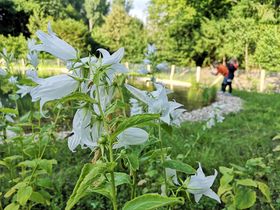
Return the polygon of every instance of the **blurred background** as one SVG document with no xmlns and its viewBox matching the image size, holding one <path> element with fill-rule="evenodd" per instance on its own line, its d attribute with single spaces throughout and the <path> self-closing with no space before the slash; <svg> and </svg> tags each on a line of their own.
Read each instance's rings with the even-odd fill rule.
<svg viewBox="0 0 280 210">
<path fill-rule="evenodd" d="M 271 71 L 278 71 L 280 66 L 279 1 L 275 0 L 174 0 L 113 0 L 109 1 L 103 0 L 0 0 L 0 49 L 6 47 L 8 51 L 12 51 L 17 58 L 25 58 L 27 50 L 26 43 L 27 38 L 34 37 L 36 30 L 40 29 L 46 31 L 47 23 L 51 21 L 53 29 L 57 35 L 71 44 L 83 54 L 96 53 L 96 48 L 103 47 L 112 51 L 125 46 L 126 52 L 125 60 L 134 63 L 142 62 L 147 43 L 155 43 L 158 53 L 156 58 L 160 61 L 166 61 L 175 65 L 188 66 L 204 66 L 215 60 L 223 61 L 233 56 L 239 58 L 242 68 L 247 70 L 261 68 Z"/>
</svg>

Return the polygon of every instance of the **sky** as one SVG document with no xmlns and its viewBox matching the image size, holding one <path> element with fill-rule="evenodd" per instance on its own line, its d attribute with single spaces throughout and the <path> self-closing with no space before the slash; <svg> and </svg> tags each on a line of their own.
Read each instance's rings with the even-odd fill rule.
<svg viewBox="0 0 280 210">
<path fill-rule="evenodd" d="M 134 16 L 135 16 L 140 19 L 144 22 L 146 22 L 147 12 L 147 7 L 149 0 L 134 0 L 133 3 L 133 7 L 130 12 L 131 15 Z"/>
</svg>

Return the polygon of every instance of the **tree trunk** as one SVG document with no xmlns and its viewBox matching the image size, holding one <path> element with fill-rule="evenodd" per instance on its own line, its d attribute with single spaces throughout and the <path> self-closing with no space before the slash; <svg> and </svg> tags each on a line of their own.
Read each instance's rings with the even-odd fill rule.
<svg viewBox="0 0 280 210">
<path fill-rule="evenodd" d="M 89 22 L 89 30 L 91 33 L 93 26 L 93 21 L 90 17 Z"/>
</svg>

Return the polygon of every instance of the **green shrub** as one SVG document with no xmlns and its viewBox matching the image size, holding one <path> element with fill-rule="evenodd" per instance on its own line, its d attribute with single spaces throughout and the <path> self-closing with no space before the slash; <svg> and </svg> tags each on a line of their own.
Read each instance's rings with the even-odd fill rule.
<svg viewBox="0 0 280 210">
<path fill-rule="evenodd" d="M 5 35 L 0 35 L 0 50 L 1 52 L 3 48 L 6 48 L 8 53 L 13 53 L 15 58 L 25 58 L 27 53 L 27 42 L 25 38 L 21 33 L 20 35 L 15 37 L 15 36 L 8 35 L 8 37 L 4 36 Z"/>
</svg>

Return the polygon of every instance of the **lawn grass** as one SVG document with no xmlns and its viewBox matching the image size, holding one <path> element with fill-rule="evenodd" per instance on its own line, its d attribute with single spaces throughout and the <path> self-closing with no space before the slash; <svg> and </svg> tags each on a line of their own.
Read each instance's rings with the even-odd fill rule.
<svg viewBox="0 0 280 210">
<path fill-rule="evenodd" d="M 231 167 L 230 163 L 244 166 L 247 160 L 252 158 L 261 157 L 265 158 L 271 156 L 272 150 L 275 146 L 272 138 L 280 132 L 280 94 L 264 94 L 249 92 L 235 91 L 234 95 L 244 99 L 244 106 L 242 111 L 238 113 L 226 116 L 224 122 L 216 124 L 213 128 L 204 131 L 202 128 L 205 123 L 201 122 L 186 122 L 182 124 L 181 128 L 176 128 L 170 137 L 166 132 L 163 138 L 166 146 L 172 147 L 172 158 L 178 158 L 178 154 L 182 154 L 181 157 L 185 162 L 195 166 L 200 162 L 208 175 L 213 174 L 214 169 L 219 169 L 219 166 Z M 274 162 L 271 166 L 271 172 L 267 177 L 271 192 L 275 200 L 279 200 L 273 203 L 280 208 L 279 203 L 280 199 L 279 196 L 280 189 L 278 180 L 280 171 L 279 160 Z M 214 185 L 218 186 L 218 180 Z"/>
</svg>

